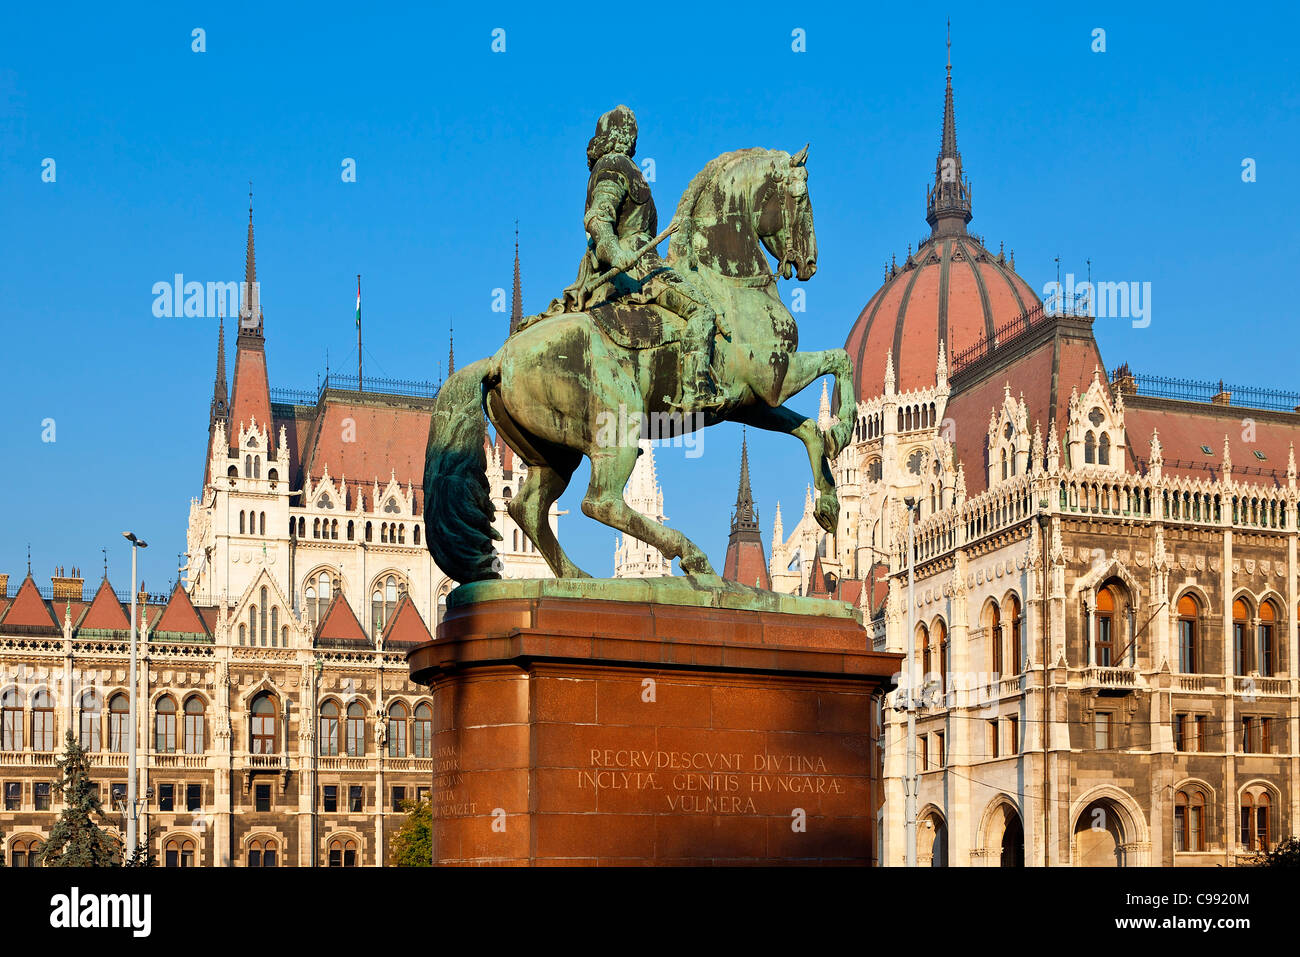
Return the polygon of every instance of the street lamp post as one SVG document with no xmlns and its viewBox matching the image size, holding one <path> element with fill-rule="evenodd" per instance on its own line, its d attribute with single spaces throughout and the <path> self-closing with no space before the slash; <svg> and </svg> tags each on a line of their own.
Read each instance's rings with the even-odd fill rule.
<svg viewBox="0 0 1300 957">
<path fill-rule="evenodd" d="M 132 551 L 130 635 L 130 679 L 128 743 L 128 780 L 127 853 L 133 855 L 138 844 L 138 821 L 139 807 L 137 801 L 138 778 L 137 767 L 137 696 L 138 688 L 137 665 L 137 589 L 136 582 L 138 549 L 147 547 L 147 543 L 128 530 L 122 534 L 131 543 Z"/>
</svg>

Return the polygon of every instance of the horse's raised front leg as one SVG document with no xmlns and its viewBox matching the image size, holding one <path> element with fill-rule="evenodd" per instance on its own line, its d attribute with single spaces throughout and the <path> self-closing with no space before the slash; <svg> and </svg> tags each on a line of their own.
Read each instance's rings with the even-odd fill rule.
<svg viewBox="0 0 1300 957">
<path fill-rule="evenodd" d="M 817 379 L 825 375 L 834 375 L 836 382 L 836 390 L 839 408 L 838 419 L 823 437 L 826 458 L 832 462 L 851 439 L 856 413 L 856 400 L 854 394 L 852 362 L 844 348 L 820 351 L 796 352 L 790 355 L 787 373 L 781 385 L 779 397 L 771 406 L 782 405 Z"/>
<path fill-rule="evenodd" d="M 785 406 L 773 408 L 762 405 L 752 405 L 737 410 L 733 416 L 734 420 L 765 430 L 793 435 L 802 441 L 807 451 L 818 496 L 814 506 L 814 515 L 819 525 L 828 532 L 836 533 L 839 511 L 839 503 L 825 450 L 824 438 L 815 420 L 803 416 Z"/>
<path fill-rule="evenodd" d="M 692 575 L 716 575 L 704 552 L 682 534 L 648 518 L 630 507 L 624 499 L 623 492 L 635 465 L 638 452 L 637 444 L 595 448 L 590 455 L 591 475 L 588 491 L 581 504 L 583 513 L 659 550 L 667 559 L 679 558 L 683 572 Z"/>
</svg>

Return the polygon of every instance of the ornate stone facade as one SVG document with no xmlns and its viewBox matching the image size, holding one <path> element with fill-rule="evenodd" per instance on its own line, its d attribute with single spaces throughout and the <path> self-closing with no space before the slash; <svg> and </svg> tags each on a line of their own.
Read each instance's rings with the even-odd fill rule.
<svg viewBox="0 0 1300 957">
<path fill-rule="evenodd" d="M 405 651 L 435 629 L 453 582 L 434 564 L 423 539 L 421 471 L 433 390 L 372 381 L 367 392 L 325 385 L 313 399 L 272 402 L 256 279 L 250 212 L 245 289 L 231 394 L 227 400 L 224 341 L 220 341 L 202 492 L 190 505 L 184 578 L 169 595 L 142 595 L 137 710 L 141 795 L 148 787 L 140 828 L 162 863 L 223 866 L 384 864 L 390 837 L 405 816 L 400 802 L 428 794 L 435 774 L 430 698 L 409 680 Z M 105 577 L 93 600 L 84 600 L 81 577 L 60 574 L 43 594 L 29 574 L 11 596 L 7 576 L 0 576 L 0 683 L 4 728 L 0 749 L 0 834 L 7 863 L 26 863 L 31 848 L 46 836 L 60 808 L 55 762 L 69 728 L 83 739 L 107 809 L 126 788 L 129 673 L 129 595 L 117 596 Z M 504 511 L 525 476 L 507 447 L 497 442 L 486 449 L 505 577 L 549 577 L 547 566 Z M 107 817 L 125 834 L 124 816 L 111 809 Z"/>
</svg>

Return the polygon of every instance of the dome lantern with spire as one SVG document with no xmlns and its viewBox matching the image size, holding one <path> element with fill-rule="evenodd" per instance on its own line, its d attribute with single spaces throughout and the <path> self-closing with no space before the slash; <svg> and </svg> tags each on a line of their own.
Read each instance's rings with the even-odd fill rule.
<svg viewBox="0 0 1300 957">
<path fill-rule="evenodd" d="M 939 343 L 944 343 L 950 360 L 1041 303 L 1034 291 L 1014 270 L 1014 262 L 1001 252 L 992 255 L 966 228 L 972 217 L 971 184 L 965 177 L 957 144 L 949 41 L 949 53 L 940 149 L 932 185 L 927 188 L 926 218 L 931 233 L 901 265 L 887 270 L 885 282 L 867 303 L 847 337 L 845 347 L 854 363 L 859 400 L 881 394 L 887 354 L 893 353 L 899 392 L 933 385 Z"/>
</svg>

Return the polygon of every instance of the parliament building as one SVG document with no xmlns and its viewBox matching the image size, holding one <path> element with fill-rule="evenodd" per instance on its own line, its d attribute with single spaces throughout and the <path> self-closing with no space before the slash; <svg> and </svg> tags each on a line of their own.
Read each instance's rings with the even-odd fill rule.
<svg viewBox="0 0 1300 957">
<path fill-rule="evenodd" d="M 832 465 L 842 506 L 834 534 L 816 525 L 810 491 L 798 516 L 774 511 L 770 552 L 763 548 L 744 445 L 724 575 L 736 582 L 857 604 L 872 648 L 911 656 L 896 690 L 879 701 L 877 863 L 922 866 L 1206 866 L 1242 864 L 1300 829 L 1300 731 L 1297 441 L 1300 437 L 1300 395 L 1160 378 L 1105 364 L 1093 332 L 1098 294 L 1041 296 L 1016 272 L 1014 255 L 968 231 L 974 205 L 959 150 L 949 66 L 939 152 L 925 207 L 928 236 L 891 266 L 846 336 L 858 386 L 854 439 Z M 310 396 L 271 390 L 249 215 L 246 280 L 230 388 L 220 333 L 201 495 L 190 505 L 185 576 L 168 595 L 144 595 L 138 709 L 143 827 L 164 865 L 382 865 L 404 801 L 455 782 L 457 769 L 433 753 L 431 699 L 409 680 L 404 653 L 435 630 L 452 583 L 433 562 L 424 542 L 422 468 L 434 388 L 330 378 Z M 129 601 L 105 580 L 89 587 L 76 569 L 45 586 L 0 576 L 0 833 L 6 864 L 26 864 L 59 812 L 56 761 L 67 729 L 80 736 L 107 807 L 125 795 Z M 507 577 L 551 574 L 503 509 L 523 475 L 510 450 L 498 441 L 485 448 Z M 615 541 L 618 576 L 669 574 L 664 556 L 627 537 Z M 649 448 L 628 489 L 629 502 L 661 520 L 664 506 Z M 824 428 L 836 412 L 824 391 L 818 417 Z"/>
<path fill-rule="evenodd" d="M 1300 687 L 1297 683 L 1297 442 L 1300 438 L 1300 395 L 1139 375 L 1122 363 L 1108 370 L 1093 333 L 1102 284 L 1078 297 L 1040 296 L 1015 271 L 1014 254 L 993 251 L 969 230 L 973 202 L 959 153 L 949 67 L 940 148 L 925 211 L 930 234 L 887 272 L 846 337 L 858 389 L 855 439 L 833 465 L 843 509 L 834 535 L 815 524 L 811 493 L 788 534 L 777 509 L 769 562 L 774 589 L 851 600 L 862 608 L 875 649 L 911 655 L 911 668 L 879 711 L 883 800 L 878 837 L 878 863 L 903 865 L 912 828 L 921 865 L 1004 866 L 1212 866 L 1241 864 L 1300 830 Z"/>
<path fill-rule="evenodd" d="M 137 730 L 141 797 L 140 826 L 160 864 L 171 866 L 356 866 L 385 864 L 389 840 L 406 816 L 403 803 L 455 782 L 456 767 L 437 765 L 429 690 L 410 682 L 405 651 L 432 636 L 453 583 L 434 563 L 423 539 L 422 463 L 436 389 L 432 384 L 328 378 L 313 395 L 269 388 L 267 342 L 258 292 L 251 208 L 233 379 L 227 383 L 224 324 L 220 326 L 201 493 L 190 505 L 184 578 L 167 595 L 140 594 Z M 77 569 L 57 570 L 48 587 L 38 585 L 30 570 L 16 586 L 0 574 L 0 836 L 6 865 L 27 866 L 61 810 L 57 762 L 70 729 L 86 750 L 111 833 L 124 836 L 129 714 L 129 587 L 119 594 L 107 578 L 88 584 Z M 524 476 L 509 448 L 496 441 L 485 448 L 506 577 L 550 577 L 546 564 L 504 510 Z"/>
</svg>

